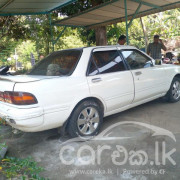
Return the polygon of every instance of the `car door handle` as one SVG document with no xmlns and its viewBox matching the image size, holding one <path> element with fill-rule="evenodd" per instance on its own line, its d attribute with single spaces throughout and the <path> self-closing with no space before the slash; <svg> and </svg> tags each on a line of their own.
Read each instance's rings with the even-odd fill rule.
<svg viewBox="0 0 180 180">
<path fill-rule="evenodd" d="M 138 76 L 142 74 L 142 73 L 143 72 L 139 71 L 134 73 L 136 74 L 134 75 Z"/>
<path fill-rule="evenodd" d="M 91 80 L 93 81 L 91 82 L 96 83 L 102 81 L 102 79 L 100 78 L 95 78 Z"/>
</svg>

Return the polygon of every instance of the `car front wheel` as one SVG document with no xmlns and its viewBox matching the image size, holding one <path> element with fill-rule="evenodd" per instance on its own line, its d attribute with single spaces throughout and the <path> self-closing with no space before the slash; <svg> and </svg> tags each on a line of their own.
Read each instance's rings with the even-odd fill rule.
<svg viewBox="0 0 180 180">
<path fill-rule="evenodd" d="M 171 85 L 171 86 L 167 94 L 167 97 L 168 101 L 174 103 L 174 102 L 178 102 L 180 99 L 180 78 L 175 77 L 172 82 Z"/>
<path fill-rule="evenodd" d="M 97 134 L 98 133 L 103 120 L 103 114 L 102 110 L 98 104 L 94 101 L 92 100 L 88 100 L 90 101 L 84 101 L 77 106 L 73 112 L 69 120 L 67 130 L 71 137 L 84 136 L 93 136 Z"/>
</svg>

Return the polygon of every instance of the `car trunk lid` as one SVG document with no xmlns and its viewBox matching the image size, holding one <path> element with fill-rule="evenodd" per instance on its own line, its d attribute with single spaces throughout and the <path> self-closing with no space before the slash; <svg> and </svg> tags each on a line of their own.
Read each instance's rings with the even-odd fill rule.
<svg viewBox="0 0 180 180">
<path fill-rule="evenodd" d="M 0 79 L 0 91 L 13 91 L 13 90 L 15 83 L 23 83 L 32 82 L 39 81 L 45 79 L 59 78 L 56 76 L 52 77 L 48 76 L 30 76 L 26 75 L 14 76 L 2 76 L 1 74 Z"/>
<path fill-rule="evenodd" d="M 1 92 L 6 91 L 13 91 L 14 85 L 16 83 L 5 79 L 1 79 L 1 75 L 0 78 L 0 90 Z"/>
</svg>

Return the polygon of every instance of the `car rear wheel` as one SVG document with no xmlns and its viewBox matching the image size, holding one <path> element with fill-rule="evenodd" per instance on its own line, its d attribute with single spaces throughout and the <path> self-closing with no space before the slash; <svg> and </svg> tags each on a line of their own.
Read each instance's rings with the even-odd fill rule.
<svg viewBox="0 0 180 180">
<path fill-rule="evenodd" d="M 84 101 L 77 106 L 73 112 L 70 118 L 68 123 L 67 130 L 71 137 L 84 136 L 93 136 L 97 134 L 98 133 L 103 120 L 103 113 L 101 109 L 98 104 L 94 101 L 90 101 Z"/>
<path fill-rule="evenodd" d="M 172 82 L 171 85 L 171 86 L 167 94 L 167 100 L 170 102 L 174 103 L 179 101 L 180 99 L 180 78 L 175 77 Z"/>
</svg>

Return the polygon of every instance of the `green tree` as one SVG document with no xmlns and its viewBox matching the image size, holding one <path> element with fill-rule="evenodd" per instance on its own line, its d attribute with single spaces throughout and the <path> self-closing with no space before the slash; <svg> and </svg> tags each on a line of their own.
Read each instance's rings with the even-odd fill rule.
<svg viewBox="0 0 180 180">
<path fill-rule="evenodd" d="M 47 15 L 38 15 L 36 16 L 27 16 L 25 22 L 27 26 L 31 29 L 31 36 L 30 40 L 33 42 L 35 42 L 36 49 L 38 56 L 38 60 L 41 55 L 45 56 L 52 52 L 52 40 L 56 40 L 56 39 L 61 31 L 62 31 L 64 27 L 62 27 L 50 26 L 49 16 Z M 57 42 L 55 46 L 55 50 L 58 50 L 66 48 L 73 48 L 75 47 L 87 45 L 86 43 L 84 44 L 80 39 L 79 34 L 77 29 L 73 28 L 67 28 L 65 32 L 63 33 L 61 37 Z M 55 20 L 56 16 L 56 14 L 52 14 L 52 21 Z"/>
<path fill-rule="evenodd" d="M 106 26 L 102 26 L 98 27 L 93 30 L 80 29 L 79 32 L 81 35 L 83 43 L 84 42 L 85 37 L 87 42 L 88 40 L 88 45 L 95 44 L 96 42 L 96 45 L 106 45 L 107 43 L 107 37 L 106 30 Z M 67 6 L 67 7 L 62 8 L 59 12 L 64 15 L 69 16 L 77 14 L 90 8 L 97 6 L 101 4 L 110 1 L 108 0 L 80 0 L 76 2 Z"/>
<path fill-rule="evenodd" d="M 9 16 L 5 17 L 0 17 L 0 65 L 3 63 L 7 62 L 7 59 L 10 54 L 11 53 L 13 52 L 15 47 L 20 43 L 23 42 L 20 40 L 29 38 L 29 32 L 30 32 L 29 28 L 25 26 L 23 17 L 15 16 Z"/>
</svg>

